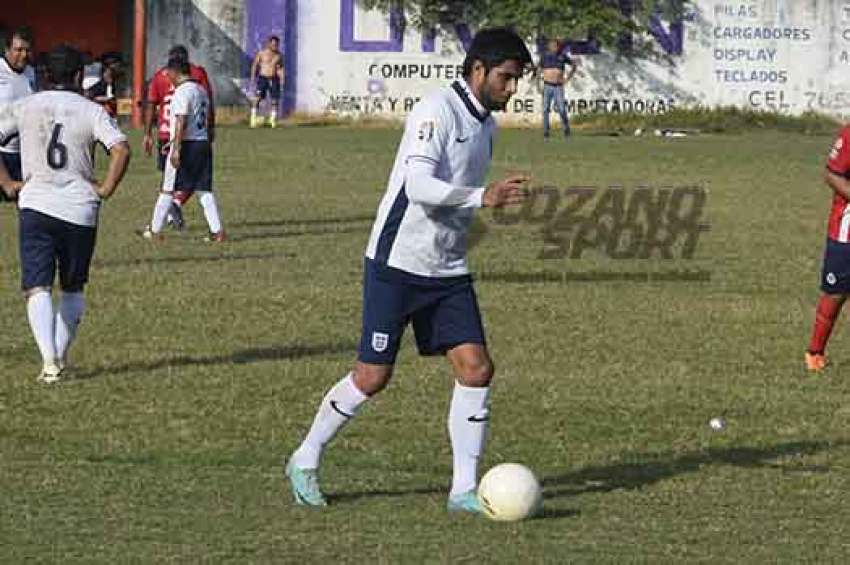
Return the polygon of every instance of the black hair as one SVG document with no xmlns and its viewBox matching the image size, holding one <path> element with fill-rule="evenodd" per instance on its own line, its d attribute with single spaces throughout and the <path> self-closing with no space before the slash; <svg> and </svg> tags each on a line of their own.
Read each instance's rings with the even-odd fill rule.
<svg viewBox="0 0 850 565">
<path fill-rule="evenodd" d="M 463 77 L 468 78 L 471 74 L 475 61 L 480 61 L 485 67 L 488 72 L 493 68 L 508 60 L 517 60 L 522 68 L 532 63 L 531 55 L 523 39 L 514 31 L 508 28 L 490 28 L 479 31 L 473 39 L 463 64 Z"/>
<path fill-rule="evenodd" d="M 8 51 L 11 47 L 15 37 L 19 38 L 31 45 L 32 45 L 32 31 L 29 27 L 23 26 L 11 28 L 5 28 L 0 31 L 0 35 L 2 35 L 2 39 L 3 45 Z"/>
<path fill-rule="evenodd" d="M 54 47 L 47 55 L 47 71 L 51 81 L 54 85 L 61 86 L 73 86 L 77 76 L 83 69 L 83 56 L 77 49 L 72 46 L 65 44 L 61 44 Z"/>
<path fill-rule="evenodd" d="M 190 76 L 190 66 L 189 61 L 178 56 L 172 56 L 168 61 L 166 68 L 180 73 L 186 76 Z"/>
<path fill-rule="evenodd" d="M 168 52 L 168 56 L 169 60 L 176 58 L 180 58 L 188 62 L 189 60 L 189 56 L 187 48 L 183 44 L 178 44 L 171 47 Z"/>
<path fill-rule="evenodd" d="M 268 41 L 275 41 L 279 43 L 280 43 L 280 38 L 276 35 L 271 35 L 270 37 L 269 35 Z"/>
</svg>

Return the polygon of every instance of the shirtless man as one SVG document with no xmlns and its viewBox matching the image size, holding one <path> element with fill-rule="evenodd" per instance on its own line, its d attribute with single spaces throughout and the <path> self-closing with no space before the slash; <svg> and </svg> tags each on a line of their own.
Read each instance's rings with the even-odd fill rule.
<svg viewBox="0 0 850 565">
<path fill-rule="evenodd" d="M 552 102 L 554 101 L 556 111 L 559 115 L 564 129 L 565 138 L 570 136 L 570 125 L 565 103 L 564 88 L 577 71 L 578 66 L 577 62 L 564 53 L 560 42 L 556 40 L 551 40 L 548 45 L 548 49 L 541 57 L 539 68 L 542 72 L 543 86 L 543 120 L 544 138 L 548 138 L 550 130 L 549 118 Z M 565 77 L 565 68 L 568 64 L 570 71 Z"/>
<path fill-rule="evenodd" d="M 251 67 L 251 81 L 256 83 L 256 95 L 251 110 L 250 127 L 256 127 L 262 124 L 262 118 L 258 116 L 260 104 L 268 97 L 270 98 L 269 119 L 269 124 L 272 128 L 276 127 L 277 113 L 281 96 L 281 90 L 285 77 L 283 57 L 279 49 L 279 37 L 272 36 L 267 40 L 266 47 L 257 53 Z"/>
</svg>

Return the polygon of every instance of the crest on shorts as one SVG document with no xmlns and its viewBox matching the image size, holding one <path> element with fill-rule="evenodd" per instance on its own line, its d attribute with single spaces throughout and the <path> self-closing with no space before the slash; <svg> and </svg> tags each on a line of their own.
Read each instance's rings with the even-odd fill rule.
<svg viewBox="0 0 850 565">
<path fill-rule="evenodd" d="M 831 272 L 827 274 L 826 278 L 826 282 L 830 285 L 835 285 L 837 281 L 837 276 L 833 273 Z"/>
<path fill-rule="evenodd" d="M 389 340 L 389 335 L 385 333 L 377 332 L 373 332 L 371 345 L 374 351 L 380 353 L 384 352 L 387 348 Z"/>
<path fill-rule="evenodd" d="M 435 128 L 435 121 L 423 121 L 418 125 L 417 132 L 417 137 L 419 141 L 429 142 L 433 137 L 434 132 Z"/>
</svg>

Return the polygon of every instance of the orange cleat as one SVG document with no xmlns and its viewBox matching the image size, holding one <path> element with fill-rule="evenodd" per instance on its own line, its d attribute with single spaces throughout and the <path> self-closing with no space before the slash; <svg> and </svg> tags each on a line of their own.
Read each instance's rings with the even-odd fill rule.
<svg viewBox="0 0 850 565">
<path fill-rule="evenodd" d="M 805 355 L 805 359 L 806 365 L 808 370 L 814 372 L 820 372 L 825 368 L 826 364 L 826 359 L 824 354 L 822 354 L 807 352 Z"/>
<path fill-rule="evenodd" d="M 225 242 L 227 239 L 226 235 L 224 231 L 221 231 L 217 233 L 209 233 L 204 239 L 206 242 L 221 243 Z"/>
</svg>

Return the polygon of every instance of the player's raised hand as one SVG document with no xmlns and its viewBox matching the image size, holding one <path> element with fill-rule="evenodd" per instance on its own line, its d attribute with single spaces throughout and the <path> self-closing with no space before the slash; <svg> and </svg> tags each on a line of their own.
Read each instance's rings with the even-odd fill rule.
<svg viewBox="0 0 850 565">
<path fill-rule="evenodd" d="M 143 148 L 145 153 L 149 158 L 153 154 L 154 142 L 153 137 L 148 133 L 146 133 L 143 138 Z"/>
<path fill-rule="evenodd" d="M 495 182 L 489 185 L 485 191 L 482 200 L 482 207 L 499 207 L 521 203 L 528 195 L 528 191 L 525 186 L 530 177 L 520 174 L 516 174 L 508 177 L 503 180 Z"/>
</svg>

